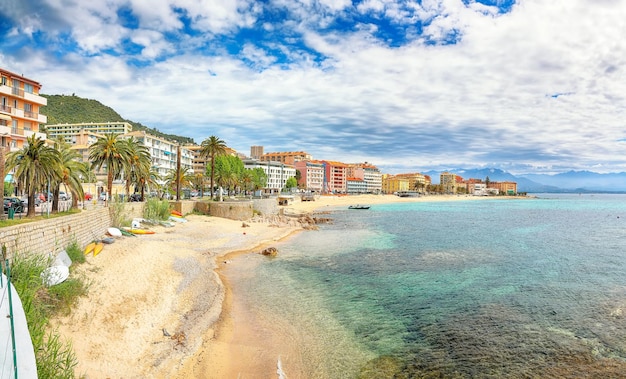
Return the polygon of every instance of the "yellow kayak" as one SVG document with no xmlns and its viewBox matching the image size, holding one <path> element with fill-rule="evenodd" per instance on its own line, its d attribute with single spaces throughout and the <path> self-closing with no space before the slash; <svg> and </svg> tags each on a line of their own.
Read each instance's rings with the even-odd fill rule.
<svg viewBox="0 0 626 379">
<path fill-rule="evenodd" d="M 155 232 L 151 230 L 141 229 L 128 229 L 128 231 L 134 234 L 155 234 Z"/>
<path fill-rule="evenodd" d="M 104 244 L 103 242 L 98 242 L 95 246 L 93 250 L 93 254 L 94 258 L 96 256 L 103 250 Z"/>
<path fill-rule="evenodd" d="M 97 244 L 95 243 L 97 242 L 92 242 L 85 247 L 84 251 L 84 255 L 87 255 L 93 251 Z"/>
</svg>

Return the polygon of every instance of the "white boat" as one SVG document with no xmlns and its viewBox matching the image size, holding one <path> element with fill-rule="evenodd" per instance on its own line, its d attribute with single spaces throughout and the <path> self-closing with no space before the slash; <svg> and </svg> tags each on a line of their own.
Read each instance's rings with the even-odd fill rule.
<svg viewBox="0 0 626 379">
<path fill-rule="evenodd" d="M 11 292 L 11 307 L 9 304 L 9 284 L 6 276 L 2 274 L 0 290 L 0 341 L 8 348 L 3 349 L 3 355 L 0 359 L 0 377 L 3 378 L 37 379 L 37 369 L 34 351 L 31 338 L 28 330 L 25 313 L 19 296 L 13 286 L 10 286 Z M 15 360 L 13 354 L 13 350 L 15 350 Z M 16 366 L 14 362 L 18 362 Z M 13 342 L 15 345 L 13 349 Z"/>
</svg>

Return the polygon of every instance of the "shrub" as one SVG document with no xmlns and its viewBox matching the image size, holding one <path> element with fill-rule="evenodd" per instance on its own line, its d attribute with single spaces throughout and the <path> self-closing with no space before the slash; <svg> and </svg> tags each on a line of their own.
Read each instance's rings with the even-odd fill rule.
<svg viewBox="0 0 626 379">
<path fill-rule="evenodd" d="M 170 211 L 169 202 L 165 200 L 152 199 L 148 199 L 144 207 L 143 217 L 148 220 L 152 220 L 163 221 L 168 219 L 170 215 Z"/>
</svg>

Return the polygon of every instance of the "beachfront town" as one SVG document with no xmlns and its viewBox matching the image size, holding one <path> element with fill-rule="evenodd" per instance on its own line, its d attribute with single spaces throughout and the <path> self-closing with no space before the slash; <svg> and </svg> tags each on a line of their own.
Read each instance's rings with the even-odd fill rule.
<svg viewBox="0 0 626 379">
<path fill-rule="evenodd" d="M 276 193 L 285 188 L 289 179 L 297 178 L 297 190 L 320 194 L 396 194 L 400 196 L 415 196 L 426 193 L 466 194 L 483 196 L 492 195 L 517 195 L 517 184 L 513 182 L 497 182 L 484 178 L 463 178 L 451 172 L 440 173 L 439 184 L 433 185 L 430 176 L 419 173 L 384 174 L 373 164 L 368 162 L 358 163 L 339 162 L 331 159 L 316 158 L 304 151 L 265 152 L 263 146 L 252 146 L 248 155 L 226 147 L 226 153 L 241 158 L 245 169 L 262 169 L 267 176 L 264 193 Z M 194 144 L 182 145 L 177 142 L 149 134 L 144 131 L 133 131 L 130 122 L 94 122 L 48 125 L 46 115 L 40 113 L 40 107 L 47 105 L 47 98 L 40 95 L 42 85 L 37 81 L 0 68 L 1 79 L 0 88 L 0 144 L 10 152 L 18 151 L 27 146 L 27 138 L 34 135 L 38 139 L 46 140 L 50 144 L 60 138 L 67 142 L 84 162 L 89 162 L 89 147 L 105 134 L 118 134 L 125 138 L 133 138 L 148 149 L 153 167 L 161 177 L 166 177 L 172 170 L 176 170 L 180 160 L 180 167 L 195 174 L 205 174 L 208 160 L 201 153 L 201 146 Z M 96 183 L 85 185 L 85 192 L 101 193 L 104 189 L 107 173 L 96 171 Z M 44 124 L 46 133 L 39 130 Z"/>
</svg>

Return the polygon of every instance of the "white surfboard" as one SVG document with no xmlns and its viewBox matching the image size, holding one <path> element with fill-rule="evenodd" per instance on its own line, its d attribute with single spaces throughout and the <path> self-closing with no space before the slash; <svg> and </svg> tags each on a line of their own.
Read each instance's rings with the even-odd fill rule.
<svg viewBox="0 0 626 379">
<path fill-rule="evenodd" d="M 113 237 L 121 237 L 122 235 L 122 233 L 118 228 L 110 227 L 107 229 L 107 233 Z"/>
<path fill-rule="evenodd" d="M 60 264 L 59 266 L 51 266 L 46 269 L 41 273 L 41 277 L 45 285 L 49 287 L 64 282 L 69 276 L 69 268 Z"/>
</svg>

